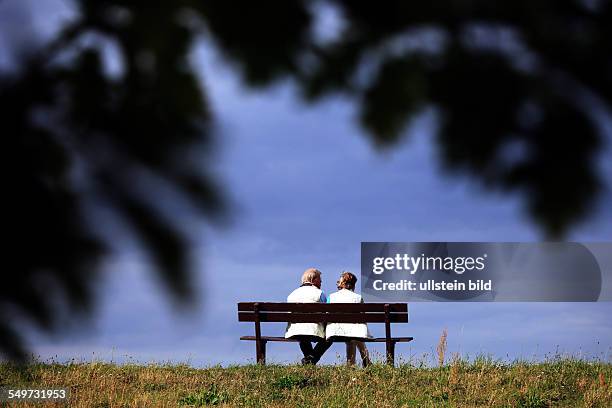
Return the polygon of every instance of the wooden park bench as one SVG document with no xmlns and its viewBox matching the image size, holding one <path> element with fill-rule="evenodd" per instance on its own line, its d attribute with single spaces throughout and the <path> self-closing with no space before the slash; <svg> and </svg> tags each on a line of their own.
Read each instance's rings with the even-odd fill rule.
<svg viewBox="0 0 612 408">
<path fill-rule="evenodd" d="M 261 322 L 316 323 L 385 323 L 385 337 L 375 338 L 359 339 L 360 341 L 386 344 L 386 358 L 388 364 L 394 365 L 395 349 L 395 343 L 412 341 L 414 337 L 391 337 L 391 323 L 408 323 L 408 313 L 407 304 L 400 303 L 283 303 L 251 302 L 240 302 L 238 306 L 238 322 L 255 322 L 255 336 L 242 336 L 239 340 L 256 341 L 256 361 L 260 364 L 265 365 L 266 351 L 266 342 L 298 342 L 298 340 L 284 337 L 261 336 Z M 350 339 L 341 338 L 334 341 L 339 342 L 345 342 L 348 348 Z"/>
</svg>

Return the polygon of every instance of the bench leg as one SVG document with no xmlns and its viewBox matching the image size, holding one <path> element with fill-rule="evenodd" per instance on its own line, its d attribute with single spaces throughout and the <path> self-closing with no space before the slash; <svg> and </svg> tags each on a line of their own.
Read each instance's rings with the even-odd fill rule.
<svg viewBox="0 0 612 408">
<path fill-rule="evenodd" d="M 259 340 L 261 341 L 256 341 L 256 359 L 257 363 L 261 365 L 265 365 L 266 361 L 266 345 L 267 341 L 263 340 Z"/>
<path fill-rule="evenodd" d="M 387 364 L 393 366 L 394 366 L 394 362 L 395 344 L 397 344 L 393 341 L 388 341 L 386 344 Z"/>
<path fill-rule="evenodd" d="M 386 348 L 387 364 L 394 366 L 394 358 L 395 342 L 391 338 L 391 328 L 390 311 L 390 307 L 389 303 L 384 305 L 385 317 L 385 326 Z"/>
</svg>

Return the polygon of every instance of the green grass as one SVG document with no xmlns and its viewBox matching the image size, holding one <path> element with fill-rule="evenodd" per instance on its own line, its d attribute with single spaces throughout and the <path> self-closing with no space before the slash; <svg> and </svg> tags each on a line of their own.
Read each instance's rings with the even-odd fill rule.
<svg viewBox="0 0 612 408">
<path fill-rule="evenodd" d="M 189 394 L 182 398 L 177 401 L 179 405 L 195 406 L 218 405 L 228 402 L 229 399 L 226 393 L 217 390 L 217 387 L 214 383 L 210 388 L 206 390 L 202 390 L 195 393 Z"/>
<path fill-rule="evenodd" d="M 38 403 L 14 403 L 7 406 L 22 407 L 67 406 L 74 407 L 200 407 L 204 406 L 299 407 L 467 407 L 481 406 L 535 408 L 552 406 L 569 407 L 612 407 L 612 364 L 608 362 L 592 362 L 570 359 L 555 359 L 540 363 L 517 362 L 507 363 L 485 358 L 479 358 L 469 361 L 457 359 L 439 368 L 402 364 L 394 368 L 377 363 L 365 369 L 342 366 L 305 367 L 292 365 L 285 366 L 273 365 L 264 367 L 252 365 L 196 369 L 185 365 L 118 365 L 98 362 L 62 364 L 52 363 L 38 363 L 23 367 L 0 363 L 0 386 L 25 387 L 70 387 L 71 398 L 68 404 Z"/>
</svg>

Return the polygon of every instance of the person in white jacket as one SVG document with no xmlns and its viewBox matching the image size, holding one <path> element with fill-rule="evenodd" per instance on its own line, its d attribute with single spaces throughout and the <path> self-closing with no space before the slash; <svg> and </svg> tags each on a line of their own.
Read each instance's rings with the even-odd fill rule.
<svg viewBox="0 0 612 408">
<path fill-rule="evenodd" d="M 363 366 L 365 367 L 370 364 L 370 360 L 367 348 L 364 342 L 358 339 L 371 337 L 366 323 L 329 323 L 326 328 L 326 337 L 329 341 L 332 337 L 341 338 L 349 340 L 347 351 L 347 363 L 354 365 L 355 362 L 356 349 L 359 349 Z M 354 291 L 357 280 L 356 276 L 350 272 L 346 271 L 341 274 L 337 284 L 338 291 L 329 295 L 329 303 L 363 303 L 362 297 Z"/>
<path fill-rule="evenodd" d="M 285 335 L 285 338 L 299 339 L 300 348 L 304 356 L 302 360 L 302 364 L 316 364 L 327 349 L 331 346 L 332 342 L 325 339 L 325 326 L 321 323 L 288 323 Z M 301 280 L 301 286 L 293 291 L 287 298 L 287 302 L 294 303 L 325 303 L 327 300 L 321 289 L 321 272 L 314 268 L 309 268 L 303 274 Z M 316 342 L 315 348 L 312 347 L 312 342 Z"/>
</svg>

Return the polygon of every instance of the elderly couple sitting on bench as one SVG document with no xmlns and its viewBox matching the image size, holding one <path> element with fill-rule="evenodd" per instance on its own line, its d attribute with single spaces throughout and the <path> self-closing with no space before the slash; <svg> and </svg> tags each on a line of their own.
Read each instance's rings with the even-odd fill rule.
<svg viewBox="0 0 612 408">
<path fill-rule="evenodd" d="M 356 349 L 359 349 L 364 367 L 371 364 L 366 346 L 360 339 L 371 337 L 368 331 L 367 324 L 363 323 L 330 323 L 326 326 L 322 323 L 288 323 L 285 337 L 299 340 L 300 348 L 304 356 L 301 364 L 316 364 L 335 340 L 345 340 L 349 342 L 347 349 L 347 361 L 351 364 L 355 364 Z M 328 299 L 321 289 L 321 272 L 314 268 L 309 268 L 302 274 L 301 286 L 293 291 L 287 298 L 287 302 L 296 303 L 363 303 L 362 296 L 354 292 L 357 277 L 349 272 L 343 272 L 337 283 L 338 291 L 330 294 Z M 316 342 L 314 349 L 311 343 Z"/>
</svg>

